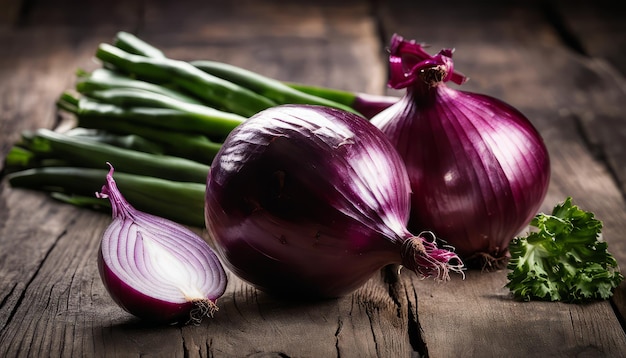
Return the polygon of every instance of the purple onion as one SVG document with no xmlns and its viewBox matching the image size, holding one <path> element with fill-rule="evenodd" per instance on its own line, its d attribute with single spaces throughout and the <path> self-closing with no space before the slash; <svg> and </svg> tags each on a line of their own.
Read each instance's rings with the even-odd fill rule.
<svg viewBox="0 0 626 358">
<path fill-rule="evenodd" d="M 444 49 L 434 56 L 427 54 L 419 44 L 394 34 L 390 47 L 390 75 L 389 86 L 396 89 L 406 88 L 406 93 L 401 101 L 372 118 L 372 123 L 384 132 L 399 152 L 407 168 L 413 193 L 411 200 L 412 211 L 409 226 L 410 230 L 431 230 L 453 247 L 468 264 L 478 258 L 480 263 L 495 264 L 507 256 L 509 243 L 529 222 L 537 212 L 547 192 L 550 175 L 549 156 L 542 138 L 527 118 L 516 109 L 497 99 L 484 95 L 451 89 L 446 84 L 449 80 L 461 85 L 465 80 L 465 76 L 453 71 L 452 50 Z"/>
<path fill-rule="evenodd" d="M 223 261 L 236 275 L 260 289 L 273 294 L 304 298 L 335 297 L 349 293 L 360 286 L 386 264 L 400 264 L 422 275 L 448 279 L 450 269 L 458 271 L 462 265 L 454 253 L 436 247 L 430 234 L 414 236 L 406 228 L 410 207 L 410 190 L 407 172 L 398 154 L 384 135 L 365 119 L 341 110 L 318 106 L 298 105 L 284 105 L 265 110 L 250 118 L 231 132 L 213 162 L 207 181 L 205 217 L 208 230 L 216 242 L 217 251 Z"/>
<path fill-rule="evenodd" d="M 211 316 L 217 309 L 216 301 L 224 293 L 227 282 L 226 274 L 217 256 L 205 241 L 187 228 L 169 220 L 138 211 L 127 202 L 119 191 L 113 178 L 114 169 L 112 165 L 99 197 L 108 197 L 112 207 L 113 220 L 104 233 L 98 257 L 98 265 L 101 278 L 110 295 L 117 304 L 133 315 L 147 320 L 163 322 L 199 323 L 204 316 Z"/>
</svg>

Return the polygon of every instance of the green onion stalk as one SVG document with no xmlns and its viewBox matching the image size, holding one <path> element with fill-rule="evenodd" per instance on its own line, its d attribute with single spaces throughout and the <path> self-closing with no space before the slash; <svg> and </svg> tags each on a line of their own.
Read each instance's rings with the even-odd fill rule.
<svg viewBox="0 0 626 358">
<path fill-rule="evenodd" d="M 95 52 L 103 67 L 91 71 L 77 70 L 75 89 L 62 92 L 57 102 L 57 108 L 75 119 L 75 127 L 64 133 L 43 128 L 22 133 L 22 138 L 10 150 L 5 160 L 5 172 L 11 186 L 49 192 L 53 198 L 81 207 L 110 210 L 110 205 L 94 196 L 104 182 L 109 162 L 116 167 L 116 180 L 131 204 L 140 210 L 188 225 L 203 227 L 203 198 L 206 179 L 212 161 L 231 131 L 259 111 L 281 104 L 310 104 L 338 108 L 369 118 L 397 101 L 396 97 L 374 96 L 340 90 L 279 81 L 233 65 L 208 60 L 182 61 L 169 58 L 159 49 L 127 32 L 118 32 L 112 44 L 102 43 Z"/>
</svg>

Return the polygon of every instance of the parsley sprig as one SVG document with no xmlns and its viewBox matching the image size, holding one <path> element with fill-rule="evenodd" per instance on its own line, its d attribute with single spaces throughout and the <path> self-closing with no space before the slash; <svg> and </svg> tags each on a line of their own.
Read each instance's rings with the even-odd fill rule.
<svg viewBox="0 0 626 358">
<path fill-rule="evenodd" d="M 602 222 L 596 219 L 593 213 L 584 211 L 572 204 L 572 198 L 568 197 L 564 202 L 555 206 L 551 215 L 540 213 L 529 224 L 537 229 L 531 232 L 527 236 L 514 238 L 509 247 L 511 257 L 508 264 L 508 287 L 515 298 L 527 301 L 534 300 L 560 301 L 575 303 L 607 299 L 612 296 L 614 288 L 618 286 L 624 277 L 620 272 L 616 260 L 608 251 L 608 246 L 601 236 Z"/>
</svg>

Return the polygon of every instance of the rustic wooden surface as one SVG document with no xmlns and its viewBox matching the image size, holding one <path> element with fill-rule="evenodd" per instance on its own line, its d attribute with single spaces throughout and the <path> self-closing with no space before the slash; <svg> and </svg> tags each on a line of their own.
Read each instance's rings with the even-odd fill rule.
<svg viewBox="0 0 626 358">
<path fill-rule="evenodd" d="M 386 74 L 384 47 L 393 32 L 431 44 L 434 52 L 442 47 L 455 47 L 455 67 L 472 78 L 463 88 L 499 97 L 525 112 L 544 137 L 552 158 L 552 181 L 542 212 L 569 196 L 604 222 L 604 237 L 622 267 L 626 267 L 626 108 L 626 29 L 623 13 L 609 1 L 526 1 L 485 3 L 390 1 L 173 1 L 0 1 L 0 159 L 5 155 L 22 130 L 57 126 L 54 103 L 60 92 L 73 86 L 75 69 L 97 67 L 92 57 L 99 42 L 110 41 L 118 30 L 131 31 L 164 50 L 168 56 L 181 59 L 218 59 L 280 79 L 374 93 L 385 93 Z M 107 215 L 54 202 L 42 193 L 13 189 L 3 179 L 0 185 L 0 357 L 85 356 L 244 357 L 505 357 L 625 357 L 626 337 L 623 324 L 626 311 L 626 284 L 621 284 L 612 300 L 584 305 L 513 301 L 505 288 L 507 271 L 469 272 L 465 281 L 457 277 L 445 284 L 418 280 L 407 272 L 386 269 L 353 294 L 340 299 L 303 304 L 274 300 L 232 276 L 216 317 L 197 326 L 153 326 L 142 323 L 115 306 L 99 280 L 95 259 L 101 233 L 111 220 Z"/>
</svg>

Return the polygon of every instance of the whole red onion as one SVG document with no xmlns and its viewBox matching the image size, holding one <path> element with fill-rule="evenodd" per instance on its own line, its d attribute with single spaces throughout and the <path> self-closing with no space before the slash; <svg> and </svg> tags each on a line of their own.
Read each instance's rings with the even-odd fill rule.
<svg viewBox="0 0 626 358">
<path fill-rule="evenodd" d="M 207 181 L 205 216 L 207 227 L 225 264 L 238 276 L 258 288 L 273 294 L 307 298 L 336 297 L 358 288 L 378 270 L 388 264 L 398 263 L 422 275 L 448 279 L 448 270 L 460 270 L 461 263 L 453 252 L 436 248 L 431 235 L 413 235 L 406 228 L 409 212 L 409 182 L 405 167 L 397 153 L 383 133 L 362 117 L 344 111 L 320 106 L 284 105 L 265 110 L 250 118 L 231 132 L 213 162 Z"/>
<path fill-rule="evenodd" d="M 412 209 L 409 228 L 413 230 L 431 230 L 456 249 L 459 255 L 467 262 L 479 257 L 481 262 L 494 263 L 508 254 L 508 245 L 515 235 L 527 225 L 539 208 L 546 194 L 550 176 L 549 156 L 541 136 L 526 117 L 510 105 L 489 96 L 452 89 L 446 85 L 447 80 L 460 84 L 466 79 L 453 70 L 452 51 L 446 48 L 433 57 L 414 41 L 407 41 L 397 35 L 393 35 L 390 47 L 390 77 L 388 85 L 396 89 L 406 88 L 406 93 L 398 103 L 372 118 L 371 122 L 384 132 L 399 152 L 407 167 L 413 193 L 411 200 Z"/>
</svg>

